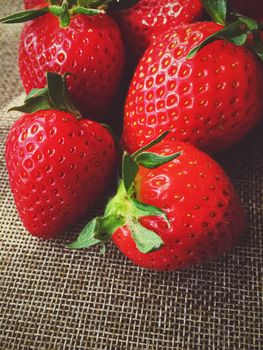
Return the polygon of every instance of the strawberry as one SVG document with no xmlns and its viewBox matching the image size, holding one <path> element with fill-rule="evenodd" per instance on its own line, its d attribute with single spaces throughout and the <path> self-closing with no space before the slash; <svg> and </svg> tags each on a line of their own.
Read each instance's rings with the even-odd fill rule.
<svg viewBox="0 0 263 350">
<path fill-rule="evenodd" d="M 129 9 L 119 12 L 114 16 L 120 27 L 128 54 L 128 57 L 132 57 L 134 61 L 137 61 L 142 55 L 151 42 L 160 34 L 171 29 L 171 28 L 183 23 L 190 23 L 201 18 L 202 12 L 202 5 L 200 0 L 194 0 L 190 1 L 186 0 L 171 0 L 173 1 L 162 0 L 154 2 L 150 0 L 139 0 L 137 4 Z"/>
<path fill-rule="evenodd" d="M 56 73 L 48 74 L 49 94 L 47 98 L 47 90 L 34 91 L 25 101 L 25 106 L 14 108 L 21 111 L 36 111 L 31 114 L 24 114 L 14 124 L 11 129 L 6 142 L 6 162 L 11 187 L 14 197 L 18 212 L 27 230 L 34 235 L 46 239 L 53 238 L 86 213 L 102 194 L 106 187 L 111 176 L 115 161 L 115 148 L 113 139 L 107 129 L 95 122 L 85 119 L 77 120 L 74 114 L 76 110 L 67 102 L 63 101 L 61 96 L 67 94 L 60 89 L 62 81 Z M 55 96 L 60 90 L 61 94 L 59 98 Z M 57 110 L 56 105 L 65 110 Z"/>
<path fill-rule="evenodd" d="M 51 6 L 36 10 L 25 12 L 2 19 L 2 23 L 11 23 L 35 19 L 24 25 L 22 30 L 19 51 L 19 66 L 21 78 L 25 89 L 28 94 L 33 88 L 43 88 L 46 83 L 46 72 L 56 72 L 60 74 L 71 73 L 68 77 L 68 87 L 72 100 L 85 117 L 96 119 L 104 117 L 108 108 L 116 93 L 122 75 L 124 62 L 124 50 L 120 32 L 115 22 L 100 9 L 77 6 L 74 2 L 70 7 L 65 0 L 61 6 Z"/>
<path fill-rule="evenodd" d="M 44 0 L 24 0 L 24 5 L 25 9 L 30 9 L 41 6 L 46 6 L 48 5 L 48 1 Z"/>
<path fill-rule="evenodd" d="M 208 152 L 217 152 L 231 146 L 245 136 L 255 125 L 263 114 L 263 100 L 261 94 L 263 87 L 263 67 L 262 63 L 251 50 L 243 46 L 236 46 L 234 42 L 239 43 L 248 35 L 249 29 L 241 27 L 241 18 L 240 23 L 236 22 L 231 26 L 233 37 L 227 32 L 227 28 L 211 22 L 204 22 L 180 26 L 166 34 L 161 35 L 146 51 L 135 72 L 126 101 L 124 121 L 124 128 L 122 140 L 125 148 L 130 152 L 135 151 L 157 137 L 161 133 L 166 130 L 171 130 L 168 139 L 188 142 Z M 239 30 L 240 37 L 233 32 L 233 26 Z M 217 40 L 228 36 L 233 41 Z M 193 48 L 196 54 L 193 56 Z"/>
<path fill-rule="evenodd" d="M 160 143 L 153 146 L 145 153 L 146 146 L 128 158 L 124 154 L 124 174 L 117 194 L 108 204 L 103 217 L 93 219 L 85 228 L 76 241 L 68 246 L 72 249 L 81 249 L 111 239 L 126 256 L 136 264 L 145 268 L 157 270 L 173 270 L 182 269 L 211 260 L 232 248 L 236 243 L 244 230 L 245 224 L 244 211 L 229 179 L 220 166 L 207 155 L 191 145 L 180 142 L 173 142 L 166 139 Z"/>
</svg>

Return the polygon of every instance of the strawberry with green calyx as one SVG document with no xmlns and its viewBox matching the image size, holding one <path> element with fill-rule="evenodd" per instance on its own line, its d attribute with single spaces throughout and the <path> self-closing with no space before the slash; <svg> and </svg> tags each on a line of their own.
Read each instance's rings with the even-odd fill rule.
<svg viewBox="0 0 263 350">
<path fill-rule="evenodd" d="M 150 0 L 122 0 L 120 1 L 108 1 L 106 5 L 107 12 L 111 13 L 120 26 L 122 34 L 128 54 L 128 59 L 136 63 L 151 42 L 160 34 L 180 24 L 193 22 L 202 18 L 203 12 L 203 8 L 200 0 L 184 1 L 186 0 L 176 0 L 168 1 L 164 0 L 154 3 Z M 44 0 L 24 0 L 26 8 L 32 8 L 37 5 L 45 6 L 48 2 Z M 86 1 L 87 5 L 90 1 Z"/>
<path fill-rule="evenodd" d="M 116 160 L 115 144 L 110 132 L 103 126 L 87 119 L 82 119 L 80 113 L 73 105 L 68 96 L 65 81 L 66 76 L 62 77 L 55 73 L 47 73 L 48 87 L 38 90 L 33 90 L 25 100 L 25 105 L 10 109 L 28 113 L 19 118 L 12 127 L 7 138 L 5 155 L 10 185 L 19 214 L 26 228 L 31 234 L 45 239 L 54 238 L 86 213 L 95 203 L 103 193 L 112 176 Z"/>
<path fill-rule="evenodd" d="M 140 166 L 150 169 L 158 168 L 160 166 L 169 162 L 174 159 L 178 158 L 181 152 L 177 152 L 168 156 L 159 155 L 151 152 L 147 152 L 148 149 L 161 141 L 168 133 L 164 133 L 156 140 L 132 155 L 124 151 L 122 163 L 122 177 L 119 183 L 119 187 L 116 195 L 109 202 L 104 212 L 104 216 L 95 218 L 88 223 L 75 242 L 69 245 L 69 248 L 74 249 L 86 248 L 95 244 L 108 241 L 117 229 L 125 225 L 131 230 L 133 238 L 138 249 L 145 254 L 160 248 L 163 244 L 162 240 L 154 231 L 148 230 L 140 224 L 141 217 L 148 216 L 155 216 L 160 217 L 169 224 L 167 217 L 164 211 L 156 206 L 149 205 L 141 202 L 136 198 L 136 194 L 134 186 L 134 181 L 139 171 Z"/>
<path fill-rule="evenodd" d="M 249 2 L 246 0 L 201 0 L 202 4 L 206 11 L 215 22 L 220 24 L 225 25 L 231 21 L 236 16 L 238 17 L 242 15 L 248 17 L 252 19 L 257 20 L 261 19 L 263 15 L 263 8 L 261 0 L 253 0 Z"/>
<path fill-rule="evenodd" d="M 130 152 L 134 152 L 166 130 L 171 130 L 168 139 L 188 142 L 210 153 L 222 151 L 240 141 L 257 123 L 263 115 L 263 101 L 261 95 L 263 88 L 263 65 L 261 61 L 263 49 L 262 42 L 260 38 L 260 25 L 253 20 L 243 17 L 234 17 L 234 22 L 230 23 L 226 9 L 221 2 L 203 1 L 207 10 L 219 24 L 211 22 L 203 22 L 180 26 L 158 37 L 145 53 L 136 69 L 125 103 L 124 128 L 122 139 L 124 147 Z M 227 23 L 223 28 L 222 23 Z"/>
<path fill-rule="evenodd" d="M 135 5 L 139 0 L 125 0 L 120 3 L 119 0 L 46 0 L 42 0 L 33 4 L 33 6 L 25 4 L 25 7 L 30 9 L 28 10 L 19 12 L 5 17 L 0 19 L 0 23 L 10 24 L 17 23 L 21 23 L 32 20 L 45 15 L 48 13 L 52 14 L 58 18 L 60 22 L 60 27 L 67 27 L 70 23 L 72 16 L 77 15 L 88 15 L 95 16 L 93 15 L 103 14 L 107 11 L 111 12 L 124 10 L 129 8 Z M 43 8 L 42 5 L 46 5 Z"/>
<path fill-rule="evenodd" d="M 109 0 L 99 1 L 64 0 L 63 2 L 54 0 L 47 6 L 22 12 L 0 19 L 0 23 L 15 23 L 29 21 L 22 30 L 19 51 L 19 66 L 21 78 L 25 89 L 28 94 L 33 88 L 41 88 L 46 85 L 46 71 L 62 74 L 70 71 L 71 75 L 67 79 L 70 96 L 75 104 L 84 116 L 93 119 L 107 119 L 106 112 L 114 97 L 118 88 L 122 75 L 124 63 L 124 49 L 119 29 L 115 22 L 104 12 L 107 6 L 112 10 L 120 6 L 117 0 L 108 5 Z M 131 5 L 128 1 L 127 6 Z"/>
<path fill-rule="evenodd" d="M 87 0 L 78 0 L 80 1 L 72 0 L 68 0 L 69 5 L 73 5 L 75 4 L 79 6 L 83 6 L 89 8 L 93 8 L 97 6 L 100 6 L 102 10 L 109 12 L 122 11 L 131 7 L 135 5 L 139 0 L 103 0 L 101 1 L 97 0 L 93 1 Z M 24 5 L 25 9 L 33 9 L 37 7 L 50 5 L 61 5 L 63 1 L 63 0 L 24 0 Z"/>
<path fill-rule="evenodd" d="M 263 29 L 261 24 L 255 20 L 248 17 L 243 16 L 237 13 L 230 11 L 228 14 L 227 7 L 227 0 L 219 0 L 215 1 L 207 0 L 201 0 L 204 6 L 211 17 L 215 22 L 224 26 L 224 28 L 220 29 L 207 37 L 193 49 L 191 51 L 188 56 L 188 58 L 192 58 L 198 51 L 207 45 L 217 40 L 226 40 L 238 46 L 242 46 L 247 45 L 263 62 L 263 42 L 261 38 L 261 30 Z"/>
<path fill-rule="evenodd" d="M 186 268 L 212 259 L 224 253 L 233 247 L 244 230 L 245 224 L 244 211 L 230 181 L 220 166 L 207 155 L 188 144 L 167 141 L 167 137 L 161 142 L 148 145 L 146 155 L 144 148 L 132 155 L 124 154 L 123 165 L 123 177 L 116 196 L 109 201 L 103 217 L 98 217 L 92 220 L 84 229 L 75 242 L 68 246 L 72 249 L 77 249 L 89 247 L 99 243 L 105 243 L 111 239 L 126 256 L 136 264 L 142 267 L 157 270 L 173 270 Z"/>
</svg>

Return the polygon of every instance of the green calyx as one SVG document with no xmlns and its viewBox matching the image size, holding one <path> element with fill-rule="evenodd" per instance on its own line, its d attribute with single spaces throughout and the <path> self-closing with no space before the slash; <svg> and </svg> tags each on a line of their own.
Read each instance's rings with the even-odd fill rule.
<svg viewBox="0 0 263 350">
<path fill-rule="evenodd" d="M 224 26 L 222 29 L 210 35 L 188 53 L 187 58 L 190 59 L 194 57 L 203 47 L 217 40 L 226 40 L 238 46 L 248 46 L 263 62 L 263 42 L 260 35 L 260 31 L 263 29 L 262 24 L 250 18 L 243 16 L 232 10 L 229 10 L 227 6 L 227 0 L 202 0 L 202 4 L 213 21 Z"/>
<path fill-rule="evenodd" d="M 212 19 L 215 22 L 224 25 L 226 24 L 227 10 L 227 0 L 201 0 L 202 4 L 206 11 Z"/>
<path fill-rule="evenodd" d="M 35 9 L 23 11 L 0 19 L 0 23 L 10 24 L 15 23 L 20 23 L 32 20 L 42 16 L 48 13 L 55 15 L 59 19 L 60 25 L 63 28 L 69 26 L 71 17 L 78 14 L 87 15 L 96 15 L 107 12 L 112 12 L 124 10 L 129 8 L 135 5 L 139 0 L 62 0 L 48 0 L 48 6 L 39 9 Z"/>
<path fill-rule="evenodd" d="M 100 243 L 105 243 L 109 241 L 113 233 L 119 228 L 127 225 L 130 231 L 138 249 L 145 254 L 158 249 L 163 245 L 163 242 L 159 236 L 154 232 L 145 228 L 145 227 L 140 224 L 139 220 L 141 216 L 153 215 L 162 216 L 166 215 L 157 208 L 145 205 L 144 211 L 136 206 L 136 200 L 127 195 L 123 182 L 121 182 L 118 189 L 117 193 L 114 198 L 110 200 L 102 217 L 97 217 L 91 220 L 82 231 L 75 242 L 71 243 L 68 247 L 70 249 L 78 249 L 87 248 Z M 142 205 L 139 201 L 138 206 Z"/>
<path fill-rule="evenodd" d="M 147 216 L 156 216 L 161 218 L 166 221 L 169 227 L 169 221 L 164 211 L 157 207 L 140 202 L 137 199 L 134 181 L 139 170 L 139 166 L 145 167 L 150 169 L 159 167 L 163 164 L 167 163 L 180 156 L 180 153 L 176 153 L 169 156 L 163 156 L 150 152 L 144 152 L 160 141 L 166 136 L 168 132 L 164 132 L 158 139 L 144 147 L 132 155 L 124 151 L 122 165 L 122 175 L 116 195 L 108 202 L 103 216 L 92 219 L 82 231 L 75 242 L 71 243 L 67 248 L 74 249 L 88 248 L 99 243 L 104 243 L 110 240 L 113 233 L 119 228 L 127 226 L 136 245 L 139 251 L 145 254 L 159 249 L 163 246 L 163 241 L 155 232 L 144 227 L 140 222 L 140 218 Z"/>
<path fill-rule="evenodd" d="M 47 72 L 47 87 L 40 89 L 32 89 L 31 91 L 24 101 L 24 105 L 14 107 L 8 110 L 11 111 L 19 111 L 25 113 L 33 113 L 42 110 L 47 110 L 54 109 L 63 111 L 68 112 L 72 114 L 78 119 L 82 118 L 80 113 L 75 107 L 72 103 L 68 94 L 66 82 L 66 77 L 68 73 L 62 76 L 56 73 Z"/>
</svg>

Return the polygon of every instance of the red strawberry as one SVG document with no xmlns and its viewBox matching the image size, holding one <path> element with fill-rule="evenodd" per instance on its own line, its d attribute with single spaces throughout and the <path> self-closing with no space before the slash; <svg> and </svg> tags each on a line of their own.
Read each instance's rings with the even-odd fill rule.
<svg viewBox="0 0 263 350">
<path fill-rule="evenodd" d="M 187 268 L 195 264 L 199 264 L 223 254 L 234 246 L 244 230 L 245 222 L 244 211 L 229 179 L 220 166 L 207 155 L 188 144 L 178 142 L 165 141 L 151 148 L 154 155 L 166 156 L 181 152 L 179 157 L 155 168 L 149 166 L 149 160 L 143 164 L 142 160 L 145 159 L 145 153 L 133 157 L 142 164 L 139 168 L 133 185 L 126 191 L 122 182 L 117 194 L 109 203 L 106 209 L 104 217 L 90 223 L 76 242 L 68 247 L 73 248 L 83 248 L 111 238 L 123 253 L 136 264 L 145 268 L 157 270 L 170 270 Z M 163 217 L 155 216 L 159 213 L 154 211 L 157 207 L 163 210 L 169 221 L 169 226 Z M 91 229 L 95 226 L 93 238 L 87 228 Z M 134 197 L 138 201 L 134 207 Z M 107 235 L 101 235 L 104 231 Z"/>
<path fill-rule="evenodd" d="M 25 114 L 13 125 L 6 141 L 6 162 L 11 188 L 19 214 L 27 230 L 34 235 L 45 239 L 54 237 L 86 213 L 102 194 L 105 189 L 112 174 L 115 158 L 115 148 L 113 139 L 108 131 L 98 123 L 85 119 L 78 120 L 70 113 L 53 109 L 51 110 L 41 110 L 31 114 Z"/>
<path fill-rule="evenodd" d="M 171 130 L 168 139 L 188 142 L 209 152 L 221 151 L 239 141 L 258 121 L 263 113 L 263 100 L 261 94 L 263 87 L 263 64 L 248 48 L 241 46 L 237 47 L 232 43 L 222 40 L 217 40 L 204 47 L 192 58 L 187 58 L 188 53 L 206 38 L 216 32 L 222 27 L 213 23 L 203 22 L 180 27 L 159 37 L 157 41 L 149 47 L 137 68 L 126 100 L 123 139 L 123 144 L 128 151 L 132 152 L 154 139 L 165 130 Z"/>
<path fill-rule="evenodd" d="M 233 9 L 237 10 L 240 14 L 253 18 L 257 20 L 263 20 L 263 5 L 262 0 L 254 0 L 250 1 L 244 0 L 230 0 L 230 5 L 231 5 Z"/>
<path fill-rule="evenodd" d="M 116 93 L 122 74 L 124 62 L 124 50 L 119 28 L 111 18 L 98 9 L 87 9 L 83 7 L 77 7 L 73 5 L 66 11 L 63 4 L 61 8 L 62 13 L 59 18 L 43 9 L 34 12 L 34 16 L 42 16 L 26 24 L 22 30 L 19 51 L 19 68 L 22 81 L 27 94 L 34 88 L 42 88 L 46 85 L 45 75 L 46 71 L 62 74 L 67 72 L 72 74 L 68 78 L 69 90 L 74 103 L 81 111 L 84 116 L 94 119 L 104 117 L 107 110 Z M 15 16 L 11 16 L 0 20 L 5 23 L 12 23 L 16 21 Z M 92 11 L 98 15 L 82 15 L 83 11 Z M 30 10 L 27 15 L 23 15 L 24 20 L 32 19 Z M 50 6 L 49 11 L 54 12 L 54 6 Z M 21 15 L 17 15 L 17 21 L 20 21 Z"/>
<path fill-rule="evenodd" d="M 202 12 L 202 5 L 200 0 L 194 0 L 190 1 L 186 0 L 162 0 L 155 2 L 148 0 L 140 0 L 137 4 L 129 9 L 121 12 L 120 12 L 114 16 L 120 26 L 124 41 L 126 45 L 127 51 L 135 60 L 138 60 L 152 41 L 160 34 L 182 23 L 190 23 L 201 18 Z"/>
<path fill-rule="evenodd" d="M 25 9 L 30 9 L 41 6 L 47 6 L 48 4 L 49 3 L 45 0 L 24 0 L 24 5 Z"/>
</svg>

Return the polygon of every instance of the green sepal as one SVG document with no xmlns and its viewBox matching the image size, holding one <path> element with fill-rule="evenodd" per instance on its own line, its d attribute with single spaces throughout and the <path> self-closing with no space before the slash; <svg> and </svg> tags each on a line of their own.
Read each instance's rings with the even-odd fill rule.
<svg viewBox="0 0 263 350">
<path fill-rule="evenodd" d="M 140 0 L 85 0 L 81 1 L 71 0 L 64 0 L 61 6 L 59 5 L 59 1 L 50 1 L 50 6 L 44 7 L 40 9 L 22 11 L 17 13 L 0 19 L 0 23 L 4 23 L 8 24 L 15 23 L 20 23 L 28 21 L 33 20 L 48 13 L 51 13 L 59 18 L 60 24 L 63 29 L 68 26 L 70 22 L 70 16 L 75 14 L 92 15 L 96 15 L 101 13 L 105 13 L 105 11 L 111 12 L 120 11 L 128 9 L 136 4 Z"/>
<path fill-rule="evenodd" d="M 51 101 L 52 101 L 53 105 L 57 107 L 57 109 L 61 110 L 65 109 L 65 105 L 66 91 L 65 82 L 64 78 L 60 75 L 56 73 L 52 73 L 48 72 L 47 75 L 47 83 L 49 96 Z"/>
<path fill-rule="evenodd" d="M 101 255 L 105 255 L 106 253 L 106 246 L 103 242 L 101 245 L 101 247 L 99 252 Z"/>
<path fill-rule="evenodd" d="M 33 89 L 25 99 L 23 105 L 13 107 L 8 110 L 9 111 L 17 111 L 25 113 L 33 113 L 42 110 L 55 109 L 55 106 L 53 105 L 49 95 L 47 87 L 42 89 Z"/>
<path fill-rule="evenodd" d="M 261 39 L 260 34 L 261 33 L 257 32 L 255 34 L 254 32 L 253 40 L 252 44 L 249 45 L 249 47 L 258 57 L 260 59 L 263 61 L 263 41 Z"/>
<path fill-rule="evenodd" d="M 48 92 L 47 88 L 37 89 L 38 88 L 33 88 L 26 97 L 24 101 L 28 101 L 29 100 L 33 97 L 41 96 L 41 95 L 46 93 L 47 95 L 48 93 Z"/>
<path fill-rule="evenodd" d="M 168 131 L 161 135 L 155 140 L 132 155 L 124 151 L 122 165 L 122 178 L 119 185 L 117 193 L 107 204 L 103 217 L 96 218 L 96 227 L 92 220 L 80 235 L 76 242 L 68 247 L 78 249 L 85 248 L 95 244 L 108 241 L 117 229 L 127 226 L 131 233 L 133 239 L 139 251 L 144 254 L 160 249 L 163 245 L 163 241 L 155 232 L 144 227 L 140 222 L 141 217 L 156 216 L 161 218 L 170 226 L 170 222 L 165 212 L 160 208 L 141 202 L 136 199 L 134 180 L 139 169 L 139 165 L 136 160 L 139 159 L 140 163 L 150 167 L 166 163 L 178 157 L 182 153 L 176 153 L 169 156 L 161 156 L 154 154 L 153 159 L 149 158 L 150 152 L 143 152 L 145 150 L 160 142 L 168 133 Z M 76 243 L 80 239 L 80 244 Z M 147 153 L 147 158 L 144 154 Z"/>
<path fill-rule="evenodd" d="M 162 209 L 158 208 L 158 207 L 143 203 L 134 198 L 130 197 L 130 202 L 131 202 L 133 206 L 132 213 L 136 218 L 139 218 L 147 216 L 157 216 L 161 217 L 170 225 L 169 219 L 168 218 L 166 214 Z"/>
<path fill-rule="evenodd" d="M 248 34 L 258 29 L 258 23 L 255 21 L 243 16 L 239 16 L 236 21 L 227 25 L 222 29 L 214 33 L 203 40 L 200 44 L 190 51 L 187 57 L 189 59 L 193 58 L 202 48 L 213 42 L 217 40 L 226 40 L 233 43 L 238 46 L 244 45 L 247 42 Z"/>
<path fill-rule="evenodd" d="M 82 231 L 76 241 L 67 246 L 69 249 L 80 249 L 87 248 L 100 243 L 108 242 L 113 234 L 117 229 L 128 225 L 133 232 L 132 236 L 138 248 L 143 254 L 157 249 L 162 246 L 162 241 L 156 233 L 145 228 L 139 223 L 140 218 L 148 216 L 158 216 L 167 222 L 168 226 L 171 226 L 165 212 L 161 209 L 154 206 L 139 202 L 138 200 L 128 195 L 127 195 L 123 182 L 121 182 L 116 195 L 109 202 L 102 217 L 98 217 L 90 221 L 86 227 Z"/>
<path fill-rule="evenodd" d="M 109 215 L 107 214 L 107 210 L 105 210 L 104 216 L 100 218 L 100 225 L 101 223 L 100 232 L 95 233 L 95 238 L 99 239 L 101 241 L 107 241 L 116 230 L 121 227 L 125 225 L 125 219 L 122 215 L 118 215 L 116 212 L 112 213 Z"/>
<path fill-rule="evenodd" d="M 61 6 L 55 5 L 53 5 L 49 7 L 49 12 L 53 14 L 54 16 L 58 17 L 60 16 L 62 11 Z"/>
<path fill-rule="evenodd" d="M 100 218 L 98 217 L 89 222 L 84 228 L 81 232 L 78 237 L 73 243 L 66 245 L 67 248 L 72 249 L 81 249 L 90 247 L 95 245 L 101 242 L 99 239 L 95 238 L 95 235 L 99 232 L 100 228 Z"/>
<path fill-rule="evenodd" d="M 128 221 L 128 226 L 130 230 L 133 239 L 135 243 L 137 248 L 141 253 L 146 254 L 158 250 L 162 247 L 164 243 L 160 236 L 159 236 L 153 231 L 146 228 L 137 221 L 133 220 Z"/>
<path fill-rule="evenodd" d="M 51 5 L 49 8 L 49 12 L 58 17 L 60 25 L 61 28 L 65 28 L 69 26 L 70 22 L 70 18 L 72 9 L 70 11 L 69 6 L 70 1 L 68 0 L 63 0 L 62 4 L 60 5 L 54 4 L 56 5 Z"/>
<path fill-rule="evenodd" d="M 81 249 L 88 248 L 95 245 L 106 242 L 110 240 L 111 236 L 118 228 L 123 226 L 126 223 L 123 217 L 122 220 L 119 220 L 113 216 L 109 217 L 110 216 L 104 216 L 102 217 L 97 217 L 91 220 L 84 228 L 80 233 L 76 240 L 72 243 L 66 246 L 67 248 L 72 249 Z"/>
<path fill-rule="evenodd" d="M 66 28 L 70 23 L 70 17 L 68 5 L 68 1 L 67 0 L 63 0 L 63 2 L 61 6 L 61 12 L 59 16 L 60 25 L 62 28 Z"/>
<path fill-rule="evenodd" d="M 35 9 L 23 11 L 4 17 L 0 19 L 0 23 L 10 24 L 17 23 L 21 23 L 33 20 L 46 14 L 50 13 L 58 17 L 60 22 L 60 26 L 63 28 L 67 27 L 70 23 L 70 19 L 71 15 L 79 14 L 90 15 L 95 15 L 99 13 L 103 13 L 104 11 L 98 8 L 87 8 L 83 6 L 76 6 L 76 0 L 63 0 L 63 1 L 61 6 L 59 1 L 50 1 L 50 5 L 39 9 Z M 85 4 L 90 4 L 94 6 L 99 6 L 100 1 L 84 1 Z M 107 3 L 109 1 L 105 0 L 103 2 Z"/>
<path fill-rule="evenodd" d="M 145 150 L 147 150 L 162 141 L 167 135 L 171 131 L 166 131 L 153 141 L 143 147 L 133 154 L 129 155 L 126 151 L 123 155 L 122 168 L 122 177 L 126 191 L 128 192 L 132 185 L 137 173 L 139 169 L 139 165 L 144 166 L 143 163 L 148 167 L 152 166 L 152 168 L 155 168 L 163 164 L 173 159 L 177 157 L 178 155 L 169 156 L 165 157 L 159 156 L 150 152 L 144 153 Z M 154 159 L 156 162 L 156 165 L 154 167 L 153 163 Z M 138 159 L 141 160 L 141 162 L 138 162 Z M 142 157 L 141 154 L 145 154 Z M 157 165 L 158 161 L 160 165 Z M 169 160 L 168 157 L 172 158 Z M 162 157 L 162 162 L 161 160 Z"/>
<path fill-rule="evenodd" d="M 67 92 L 66 82 L 65 79 L 68 74 L 65 74 L 62 76 L 56 73 L 47 72 L 47 88 L 37 89 L 32 89 L 31 91 L 25 99 L 23 105 L 14 107 L 9 109 L 9 111 L 19 111 L 25 113 L 33 113 L 42 110 L 46 110 L 55 109 L 71 113 L 78 119 L 80 119 L 81 115 L 79 111 L 75 108 L 70 99 Z"/>
<path fill-rule="evenodd" d="M 237 20 L 241 25 L 245 25 L 248 31 L 256 31 L 260 29 L 260 24 L 255 20 L 251 18 L 238 14 L 237 16 L 236 14 Z"/>
<path fill-rule="evenodd" d="M 114 0 L 110 1 L 107 8 L 107 12 L 113 12 L 122 11 L 130 8 L 137 4 L 140 1 L 138 0 Z"/>
<path fill-rule="evenodd" d="M 224 25 L 226 24 L 227 8 L 227 0 L 203 0 L 201 1 L 203 5 L 203 6 L 213 21 L 220 24 Z"/>
<path fill-rule="evenodd" d="M 144 153 L 140 153 L 135 159 L 136 163 L 148 169 L 152 169 L 156 168 L 173 160 L 179 157 L 181 153 L 180 152 L 170 155 L 166 156 L 162 156 L 154 153 L 148 152 L 142 152 Z"/>
<path fill-rule="evenodd" d="M 134 158 L 134 159 L 140 154 L 154 146 L 161 142 L 169 133 L 171 131 L 167 130 L 158 136 L 157 138 L 146 145 L 140 148 L 139 150 L 132 154 L 132 158 Z"/>
<path fill-rule="evenodd" d="M 7 24 L 21 23 L 35 19 L 49 13 L 49 7 L 45 7 L 40 9 L 34 10 L 28 10 L 20 12 L 17 13 L 6 17 L 0 18 L 0 23 Z"/>
<path fill-rule="evenodd" d="M 106 11 L 99 9 L 87 8 L 79 6 L 80 7 L 74 7 L 76 8 L 72 9 L 72 13 L 75 14 L 91 15 L 94 16 L 92 15 L 97 15 L 101 13 L 103 13 Z"/>
<path fill-rule="evenodd" d="M 68 94 L 67 86 L 66 81 L 66 77 L 71 74 L 67 73 L 63 74 L 65 75 L 61 75 L 57 73 L 51 72 L 47 72 L 47 83 L 49 95 L 51 100 L 55 107 L 59 110 L 66 111 L 74 115 L 79 119 L 81 118 L 81 114 L 80 113 L 73 104 Z"/>
<path fill-rule="evenodd" d="M 127 192 L 128 192 L 131 187 L 139 169 L 139 167 L 136 163 L 132 156 L 131 156 L 126 152 L 124 152 L 122 164 L 122 178 L 124 182 L 124 186 Z"/>
</svg>

